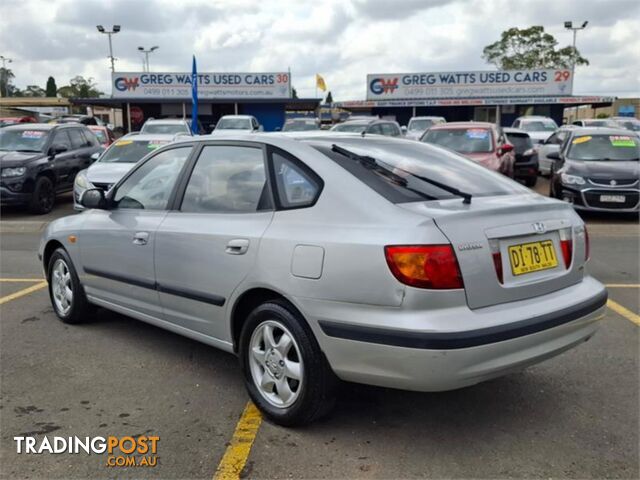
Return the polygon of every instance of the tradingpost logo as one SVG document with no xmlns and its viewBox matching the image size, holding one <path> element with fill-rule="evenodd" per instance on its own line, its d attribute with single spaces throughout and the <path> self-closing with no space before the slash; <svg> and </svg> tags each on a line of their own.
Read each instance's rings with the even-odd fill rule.
<svg viewBox="0 0 640 480">
<path fill-rule="evenodd" d="M 126 91 L 131 91 L 129 90 L 135 91 L 139 84 L 139 77 L 130 77 L 132 78 L 124 77 L 119 77 L 114 80 L 114 85 L 116 89 L 123 92 Z"/>
<path fill-rule="evenodd" d="M 51 437 L 45 436 L 39 439 L 31 436 L 17 436 L 13 438 L 16 443 L 16 453 L 21 454 L 34 455 L 51 454 L 84 454 L 89 455 L 96 454 L 100 455 L 106 454 L 105 467 L 156 467 L 158 460 L 157 452 L 158 450 L 159 436 L 143 436 L 76 437 L 61 437 L 57 436 Z"/>
<path fill-rule="evenodd" d="M 371 81 L 370 85 L 370 89 L 373 94 L 379 95 L 383 94 L 392 93 L 398 88 L 398 77 L 386 79 L 384 78 L 376 78 Z"/>
</svg>

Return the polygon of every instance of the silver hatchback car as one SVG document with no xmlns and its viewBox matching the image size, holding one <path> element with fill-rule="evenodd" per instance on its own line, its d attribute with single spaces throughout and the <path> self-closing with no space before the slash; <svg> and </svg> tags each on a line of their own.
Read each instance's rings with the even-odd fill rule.
<svg viewBox="0 0 640 480">
<path fill-rule="evenodd" d="M 283 134 L 203 137 L 161 147 L 136 166 L 108 192 L 88 189 L 80 198 L 87 211 L 49 223 L 38 248 L 56 315 L 67 324 L 89 319 L 91 306 L 105 307 L 239 355 L 249 395 L 266 416 L 280 425 L 307 424 L 332 406 L 335 379 L 410 390 L 436 391 L 460 388 L 515 371 L 558 354 L 589 339 L 596 332 L 608 296 L 604 286 L 587 274 L 588 239 L 584 224 L 569 205 L 539 195 L 448 150 L 418 142 L 360 135 L 307 133 L 294 139 Z"/>
</svg>

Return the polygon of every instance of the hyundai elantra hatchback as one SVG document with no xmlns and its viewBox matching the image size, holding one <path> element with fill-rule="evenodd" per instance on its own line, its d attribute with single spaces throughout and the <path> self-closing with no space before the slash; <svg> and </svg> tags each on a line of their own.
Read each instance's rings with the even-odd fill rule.
<svg viewBox="0 0 640 480">
<path fill-rule="evenodd" d="M 262 134 L 196 138 L 158 148 L 108 191 L 89 189 L 80 198 L 87 211 L 49 223 L 39 248 L 54 310 L 62 322 L 78 323 L 90 318 L 90 306 L 102 306 L 238 355 L 250 397 L 269 419 L 283 425 L 305 424 L 331 408 L 336 379 L 417 391 L 439 391 L 459 388 L 512 372 L 559 354 L 587 340 L 595 333 L 608 296 L 604 287 L 586 272 L 589 248 L 585 225 L 569 204 L 546 198 L 451 151 L 422 143 L 379 137 L 326 134 L 294 138 Z"/>
</svg>

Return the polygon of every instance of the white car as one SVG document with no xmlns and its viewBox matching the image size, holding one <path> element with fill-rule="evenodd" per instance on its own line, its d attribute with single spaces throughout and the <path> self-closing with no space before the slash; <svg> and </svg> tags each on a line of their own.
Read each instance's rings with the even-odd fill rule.
<svg viewBox="0 0 640 480">
<path fill-rule="evenodd" d="M 439 116 L 417 116 L 411 118 L 407 126 L 407 130 L 405 136 L 408 139 L 419 140 L 427 129 L 431 127 L 432 125 L 442 123 L 446 123 L 446 118 Z"/>
<path fill-rule="evenodd" d="M 251 115 L 226 115 L 221 117 L 216 126 L 212 134 L 231 133 L 240 133 L 244 132 L 249 133 L 260 132 L 264 130 L 255 117 Z"/>
<path fill-rule="evenodd" d="M 558 129 L 543 142 L 539 145 L 537 150 L 538 152 L 539 171 L 541 175 L 546 176 L 550 175 L 554 160 L 550 159 L 548 155 L 553 152 L 559 152 L 562 145 L 571 131 L 578 127 L 571 125 L 564 125 Z"/>
<path fill-rule="evenodd" d="M 174 135 L 180 134 L 189 136 L 192 135 L 191 128 L 191 122 L 185 119 L 148 119 L 141 128 L 140 134 L 151 134 L 155 135 L 159 134 Z"/>
<path fill-rule="evenodd" d="M 558 128 L 558 126 L 552 118 L 544 116 L 522 116 L 515 120 L 512 125 L 513 128 L 518 128 L 527 132 L 532 140 L 534 144 L 541 144 L 555 132 Z"/>
</svg>

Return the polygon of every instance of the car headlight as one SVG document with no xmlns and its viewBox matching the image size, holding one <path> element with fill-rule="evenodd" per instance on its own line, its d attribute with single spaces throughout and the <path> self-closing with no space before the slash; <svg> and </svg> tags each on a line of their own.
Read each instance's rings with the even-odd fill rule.
<svg viewBox="0 0 640 480">
<path fill-rule="evenodd" d="M 583 177 L 562 173 L 561 175 L 561 179 L 562 183 L 570 185 L 583 185 L 586 183 Z"/>
<path fill-rule="evenodd" d="M 14 167 L 12 168 L 3 168 L 1 172 L 1 178 L 18 177 L 24 175 L 26 171 L 26 167 Z"/>
<path fill-rule="evenodd" d="M 84 171 L 81 171 L 76 175 L 74 185 L 80 189 L 86 189 L 90 187 L 90 184 L 88 180 Z"/>
</svg>

